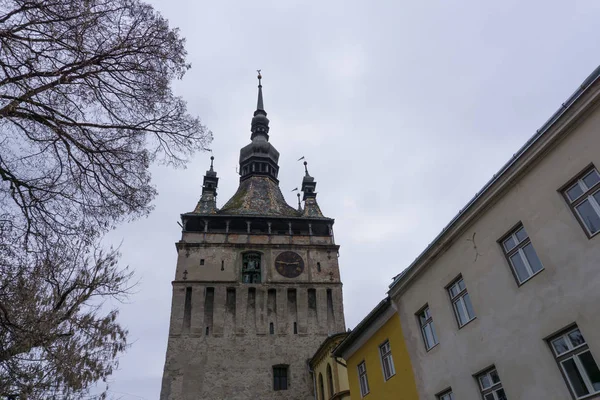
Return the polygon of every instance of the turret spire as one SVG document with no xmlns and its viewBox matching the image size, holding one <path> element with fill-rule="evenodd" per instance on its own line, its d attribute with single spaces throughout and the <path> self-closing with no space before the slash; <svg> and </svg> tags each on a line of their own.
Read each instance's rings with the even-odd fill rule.
<svg viewBox="0 0 600 400">
<path fill-rule="evenodd" d="M 257 70 L 258 74 L 257 78 L 259 82 L 258 86 L 258 90 L 257 111 L 261 110 L 264 111 L 262 89 L 261 78 L 262 80 L 261 69 Z"/>
<path fill-rule="evenodd" d="M 206 173 L 203 180 L 202 193 L 201 199 L 199 201 L 194 212 L 198 213 L 209 214 L 217 212 L 216 203 L 217 192 L 219 177 L 218 179 L 217 174 L 214 170 L 213 166 L 214 156 L 210 156 L 211 161 L 210 168 Z"/>
</svg>

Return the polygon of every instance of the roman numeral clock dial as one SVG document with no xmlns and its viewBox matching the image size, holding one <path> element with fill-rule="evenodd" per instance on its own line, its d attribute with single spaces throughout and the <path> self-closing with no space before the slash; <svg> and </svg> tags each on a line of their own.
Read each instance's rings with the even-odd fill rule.
<svg viewBox="0 0 600 400">
<path fill-rule="evenodd" d="M 300 255 L 292 251 L 286 251 L 281 253 L 276 257 L 275 262 L 275 267 L 278 273 L 283 276 L 289 278 L 294 278 L 299 276 L 303 272 L 304 268 L 304 261 Z"/>
</svg>

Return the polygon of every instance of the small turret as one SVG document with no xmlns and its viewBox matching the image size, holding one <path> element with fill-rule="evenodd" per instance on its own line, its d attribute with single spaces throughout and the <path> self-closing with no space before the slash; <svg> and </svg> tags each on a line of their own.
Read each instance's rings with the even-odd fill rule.
<svg viewBox="0 0 600 400">
<path fill-rule="evenodd" d="M 305 173 L 302 183 L 303 200 L 305 201 L 303 216 L 308 217 L 324 217 L 317 203 L 316 198 L 317 193 L 315 192 L 317 182 L 315 180 L 309 173 L 307 167 L 307 163 L 308 162 L 304 161 Z"/>
<path fill-rule="evenodd" d="M 211 161 L 210 168 L 206 173 L 203 179 L 202 195 L 194 211 L 195 213 L 209 214 L 216 213 L 218 210 L 216 206 L 216 202 L 218 183 L 219 177 L 218 179 L 217 174 L 214 170 L 213 165 L 214 157 L 212 156 L 210 157 Z"/>
</svg>

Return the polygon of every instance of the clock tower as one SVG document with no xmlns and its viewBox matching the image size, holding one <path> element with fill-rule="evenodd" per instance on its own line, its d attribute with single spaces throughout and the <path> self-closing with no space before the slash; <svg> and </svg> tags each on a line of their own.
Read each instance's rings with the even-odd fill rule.
<svg viewBox="0 0 600 400">
<path fill-rule="evenodd" d="M 211 159 L 210 168 L 204 177 L 201 198 L 193 211 L 181 215 L 183 229 L 181 239 L 176 245 L 177 253 L 168 344 L 161 391 L 161 400 L 234 399 L 314 399 L 314 382 L 307 362 L 329 335 L 345 331 L 342 292 L 338 262 L 339 246 L 334 243 L 333 226 L 334 220 L 323 215 L 316 199 L 316 180 L 309 174 L 306 161 L 302 187 L 304 206 L 299 200 L 298 209 L 287 204 L 278 185 L 279 153 L 269 141 L 269 121 L 263 105 L 261 78 L 259 73 L 258 100 L 251 124 L 251 142 L 240 150 L 240 182 L 237 191 L 221 208 L 217 207 L 218 178 Z"/>
</svg>

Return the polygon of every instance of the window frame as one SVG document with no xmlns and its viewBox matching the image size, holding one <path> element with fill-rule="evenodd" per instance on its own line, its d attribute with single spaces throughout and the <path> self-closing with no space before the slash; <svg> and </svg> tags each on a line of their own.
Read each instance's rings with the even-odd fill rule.
<svg viewBox="0 0 600 400">
<path fill-rule="evenodd" d="M 364 361 L 364 359 L 359 363 L 357 364 L 357 368 L 359 384 L 360 394 L 361 392 L 361 398 L 363 398 L 369 394 L 370 390 L 368 382 L 368 378 L 365 359 Z M 363 366 L 363 370 L 361 372 L 361 366 Z M 363 385 L 363 376 L 364 378 L 364 388 Z"/>
<path fill-rule="evenodd" d="M 593 163 L 590 163 L 563 186 L 558 189 L 569 207 L 571 211 L 586 235 L 590 239 L 596 236 L 600 233 L 600 228 L 596 233 L 591 233 L 576 207 L 588 200 L 590 204 L 600 218 L 600 205 L 594 197 L 600 190 L 600 181 L 595 183 L 592 187 L 588 188 L 583 179 L 585 177 L 595 170 L 599 176 L 600 172 Z M 580 190 L 582 190 L 582 194 L 572 201 L 567 192 L 576 185 L 579 185 Z"/>
<path fill-rule="evenodd" d="M 536 251 L 530 236 L 527 232 L 521 220 L 497 241 L 507 262 L 517 284 L 520 287 L 545 270 L 545 267 Z M 525 280 L 521 281 L 516 271 L 516 269 L 511 259 L 511 257 L 518 253 L 528 273 L 532 273 Z M 534 273 L 532 268 L 523 250 L 527 245 L 531 245 L 541 266 L 540 270 Z M 513 247 L 508 251 L 504 243 L 510 239 L 516 242 Z M 520 241 L 516 235 L 519 231 L 523 230 L 527 236 L 527 237 Z"/>
<path fill-rule="evenodd" d="M 450 300 L 455 316 L 458 325 L 458 329 L 462 328 L 478 317 L 475 314 L 474 308 L 472 303 L 470 300 L 470 295 L 467 288 L 463 277 L 461 273 L 452 281 L 445 288 L 449 296 Z M 468 310 L 465 304 L 464 296 L 469 294 L 469 302 L 471 303 L 471 307 L 473 311 L 473 315 L 465 323 L 461 324 L 457 309 L 457 304 L 459 301 L 461 302 L 463 311 L 465 315 L 469 316 Z M 459 289 L 456 295 L 452 296 L 452 289 L 455 285 Z M 458 284 L 462 280 L 465 289 L 460 290 L 460 286 L 457 286 Z"/>
<path fill-rule="evenodd" d="M 478 385 L 482 399 L 487 400 L 485 397 L 492 393 L 494 400 L 498 400 L 498 397 L 496 393 L 500 390 L 504 392 L 506 399 L 508 397 L 504 388 L 498 372 L 496 367 L 493 365 L 489 367 L 474 375 Z M 481 378 L 485 376 L 488 376 L 492 385 L 484 388 Z M 495 384 L 491 376 L 492 372 L 495 372 L 498 378 L 498 380 Z"/>
<path fill-rule="evenodd" d="M 417 322 L 420 328 L 422 336 L 426 351 L 428 352 L 434 348 L 439 344 L 439 340 L 435 331 L 435 328 L 433 324 L 433 320 L 430 309 L 429 305 L 425 304 L 415 315 L 417 319 Z M 434 340 L 435 338 L 435 343 L 429 347 L 424 329 L 427 325 L 431 325 L 431 330 Z M 425 322 L 421 322 L 421 315 L 425 313 L 427 310 L 429 317 L 425 318 Z"/>
<path fill-rule="evenodd" d="M 285 364 L 272 365 L 273 381 L 273 390 L 276 391 L 288 390 L 289 386 L 290 386 L 289 381 L 289 365 Z M 285 376 L 280 375 L 278 377 L 277 371 L 281 372 L 282 370 L 285 371 Z M 285 378 L 285 387 L 283 387 L 281 380 L 284 376 Z M 280 379 L 278 384 L 278 378 Z"/>
<path fill-rule="evenodd" d="M 436 400 L 454 400 L 454 397 L 453 392 L 451 387 L 450 387 L 448 388 L 447 388 L 435 395 L 436 396 Z"/>
<path fill-rule="evenodd" d="M 379 350 L 379 356 L 383 374 L 384 380 L 386 382 L 393 377 L 396 373 L 391 350 L 391 346 L 388 338 L 385 341 L 378 346 Z M 385 365 L 386 359 L 389 363 L 390 375 L 387 377 Z M 383 349 L 387 344 L 387 352 L 383 353 Z"/>
<path fill-rule="evenodd" d="M 585 368 L 582 364 L 578 356 L 585 353 L 589 353 L 597 368 L 600 368 L 597 363 L 581 330 L 576 324 L 572 324 L 556 333 L 551 335 L 545 339 L 556 362 L 558 368 L 573 399 L 578 400 L 598 397 L 600 390 L 595 390 Z M 585 386 L 589 393 L 584 395 L 578 396 L 568 375 L 565 369 L 564 362 L 572 359 L 577 369 L 577 371 L 581 377 Z M 579 330 L 583 343 L 574 346 L 570 339 L 569 334 Z M 563 338 L 566 345 L 567 343 L 567 350 L 559 354 L 553 343 Z"/>
<path fill-rule="evenodd" d="M 242 253 L 241 280 L 239 281 L 243 284 L 257 284 L 264 283 L 263 276 L 263 253 L 256 251 L 246 251 Z M 258 258 L 258 268 L 252 270 L 245 267 L 245 262 L 246 257 L 254 257 Z M 246 282 L 245 278 L 247 275 L 251 277 L 250 281 Z M 258 282 L 254 281 L 256 276 L 258 278 Z"/>
</svg>

